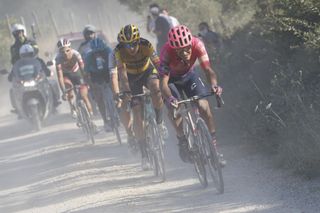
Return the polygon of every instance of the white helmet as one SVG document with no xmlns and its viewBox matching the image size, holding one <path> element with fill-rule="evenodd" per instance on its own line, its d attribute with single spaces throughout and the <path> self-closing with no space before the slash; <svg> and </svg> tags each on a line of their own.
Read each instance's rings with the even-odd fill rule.
<svg viewBox="0 0 320 213">
<path fill-rule="evenodd" d="M 26 57 L 30 56 L 29 57 L 34 55 L 34 48 L 29 44 L 25 44 L 21 46 L 19 50 L 19 53 L 20 57 L 24 57 L 28 56 Z"/>
<path fill-rule="evenodd" d="M 25 26 L 21 24 L 15 24 L 13 25 L 12 25 L 11 29 L 11 33 L 14 34 L 14 32 L 19 31 L 24 31 L 24 35 L 27 36 L 27 34 Z"/>
</svg>

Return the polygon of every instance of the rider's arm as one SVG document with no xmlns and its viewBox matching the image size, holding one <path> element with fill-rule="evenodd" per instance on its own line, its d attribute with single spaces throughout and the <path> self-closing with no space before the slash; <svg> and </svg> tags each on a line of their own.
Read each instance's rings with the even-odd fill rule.
<svg viewBox="0 0 320 213">
<path fill-rule="evenodd" d="M 45 63 L 41 58 L 37 57 L 37 59 L 40 63 L 41 64 L 41 68 L 44 72 L 47 77 L 51 76 L 51 73 L 50 68 L 49 70 Z"/>
<path fill-rule="evenodd" d="M 170 89 L 168 85 L 169 79 L 169 75 L 162 75 L 161 82 L 161 89 L 163 97 L 167 100 L 172 96 L 172 94 Z"/>
<path fill-rule="evenodd" d="M 166 50 L 162 51 L 160 58 L 161 58 L 159 68 L 159 70 L 161 78 L 161 84 L 160 82 L 162 93 L 165 99 L 167 99 L 171 97 L 172 95 L 171 91 L 168 85 L 169 80 L 170 76 L 170 70 L 169 66 L 170 62 L 170 56 L 169 56 L 167 51 Z"/>
<path fill-rule="evenodd" d="M 150 59 L 155 67 L 159 72 L 160 69 L 160 59 L 153 47 L 151 43 L 149 43 L 149 51 Z"/>
<path fill-rule="evenodd" d="M 61 66 L 61 64 L 57 64 L 56 67 L 58 80 L 60 88 L 63 93 L 65 93 L 65 87 L 63 73 Z"/>
<path fill-rule="evenodd" d="M 119 81 L 117 68 L 115 54 L 113 50 L 109 55 L 109 61 L 108 59 L 109 65 L 110 74 L 111 80 L 111 84 L 112 90 L 114 94 L 118 94 L 120 92 L 119 87 Z"/>
<path fill-rule="evenodd" d="M 209 57 L 206 50 L 204 45 L 203 42 L 198 42 L 197 45 L 196 51 L 198 52 L 197 54 L 199 55 L 198 58 L 201 68 L 203 69 L 206 75 L 208 81 L 212 86 L 216 86 L 218 85 L 216 72 L 213 69 L 210 63 Z"/>
<path fill-rule="evenodd" d="M 127 74 L 125 66 L 126 65 L 122 62 L 120 53 L 119 51 L 115 51 L 114 55 L 115 59 L 116 66 L 118 74 L 118 78 L 119 77 L 122 84 L 122 87 L 123 91 L 130 91 L 130 88 Z M 115 94 L 117 93 L 115 92 L 119 92 L 119 86 L 118 79 L 117 81 L 114 75 L 113 85 Z"/>
</svg>

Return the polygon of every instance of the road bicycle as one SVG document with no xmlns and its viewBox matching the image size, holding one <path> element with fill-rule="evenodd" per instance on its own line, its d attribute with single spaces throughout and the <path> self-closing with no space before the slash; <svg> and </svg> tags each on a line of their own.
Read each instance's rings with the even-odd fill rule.
<svg viewBox="0 0 320 213">
<path fill-rule="evenodd" d="M 185 135 L 188 140 L 188 144 L 189 152 L 190 156 L 195 168 L 198 178 L 203 187 L 208 187 L 207 170 L 211 175 L 214 186 L 217 190 L 219 194 L 224 192 L 224 182 L 222 172 L 222 167 L 219 161 L 219 155 L 217 151 L 216 144 L 213 143 L 212 137 L 205 122 L 201 117 L 198 107 L 196 103 L 200 99 L 214 95 L 214 93 L 210 93 L 203 96 L 194 96 L 190 98 L 182 100 L 177 102 L 178 108 L 174 108 L 174 117 L 181 116 L 183 120 L 183 130 Z M 223 100 L 218 96 L 216 96 L 217 100 L 217 104 L 219 108 L 223 104 Z"/>
<path fill-rule="evenodd" d="M 66 90 L 66 92 L 73 90 L 76 98 L 71 107 L 75 110 L 76 114 L 76 116 L 77 126 L 81 128 L 82 130 L 86 135 L 88 140 L 90 140 L 92 144 L 95 144 L 95 140 L 94 135 L 97 130 L 96 127 L 91 118 L 91 116 L 85 103 L 80 93 L 80 85 L 76 85 Z"/>
</svg>

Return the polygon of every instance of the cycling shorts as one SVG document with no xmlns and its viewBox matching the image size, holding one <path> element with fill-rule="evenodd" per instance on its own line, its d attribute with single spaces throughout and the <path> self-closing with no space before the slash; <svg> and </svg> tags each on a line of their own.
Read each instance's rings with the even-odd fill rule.
<svg viewBox="0 0 320 213">
<path fill-rule="evenodd" d="M 84 81 L 80 73 L 81 72 L 77 72 L 73 73 L 65 73 L 63 74 L 64 80 L 65 83 L 70 84 L 71 81 L 72 85 L 83 85 L 84 83 Z"/>
<path fill-rule="evenodd" d="M 132 96 L 133 95 L 142 94 L 143 92 L 143 86 L 147 87 L 148 89 L 148 82 L 152 79 L 159 79 L 159 76 L 157 71 L 151 64 L 146 71 L 140 74 L 133 74 L 127 73 L 128 77 L 129 84 Z M 131 103 L 131 107 L 133 107 L 138 105 L 141 103 L 142 99 L 141 97 L 133 97 Z"/>
<path fill-rule="evenodd" d="M 169 87 L 171 91 L 172 95 L 178 99 L 182 99 L 183 95 L 184 94 L 185 94 L 187 98 L 197 95 L 199 96 L 208 94 L 209 90 L 196 71 L 192 71 L 180 77 L 171 77 L 169 81 Z"/>
</svg>

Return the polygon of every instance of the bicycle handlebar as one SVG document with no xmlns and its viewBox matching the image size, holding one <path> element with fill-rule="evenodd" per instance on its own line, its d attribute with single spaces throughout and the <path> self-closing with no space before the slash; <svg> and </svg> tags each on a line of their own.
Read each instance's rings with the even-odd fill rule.
<svg viewBox="0 0 320 213">
<path fill-rule="evenodd" d="M 224 106 L 224 102 L 221 96 L 216 95 L 214 92 L 212 92 L 210 93 L 205 95 L 199 96 L 193 96 L 190 98 L 179 101 L 176 103 L 179 105 L 183 103 L 187 103 L 194 102 L 200 99 L 214 95 L 215 95 L 217 103 L 217 107 L 220 108 L 221 108 L 223 104 Z"/>
</svg>

